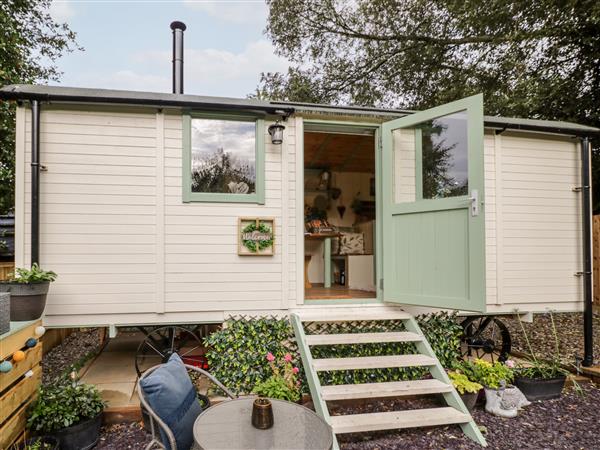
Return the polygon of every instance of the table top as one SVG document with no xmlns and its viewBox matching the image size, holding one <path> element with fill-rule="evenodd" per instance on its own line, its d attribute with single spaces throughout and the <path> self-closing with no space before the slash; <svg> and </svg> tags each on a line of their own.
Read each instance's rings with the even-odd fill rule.
<svg viewBox="0 0 600 450">
<path fill-rule="evenodd" d="M 338 232 L 329 232 L 325 233 L 305 233 L 304 235 L 305 239 L 315 239 L 313 240 L 332 238 L 339 237 L 341 234 Z"/>
<path fill-rule="evenodd" d="M 274 422 L 273 428 L 262 430 L 254 428 L 251 422 L 252 408 L 255 397 L 247 397 L 223 402 L 209 408 L 200 414 L 194 424 L 193 432 L 196 446 L 202 450 L 223 449 L 234 450 L 249 449 L 264 450 L 268 449 L 287 450 L 328 450 L 332 448 L 333 441 L 331 427 L 311 410 L 295 403 L 272 399 Z"/>
</svg>

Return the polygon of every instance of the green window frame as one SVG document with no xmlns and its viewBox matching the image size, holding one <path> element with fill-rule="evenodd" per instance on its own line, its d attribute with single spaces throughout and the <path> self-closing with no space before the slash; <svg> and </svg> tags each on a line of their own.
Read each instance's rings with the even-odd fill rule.
<svg viewBox="0 0 600 450">
<path fill-rule="evenodd" d="M 183 115 L 182 176 L 182 197 L 184 203 L 197 202 L 245 203 L 252 203 L 264 205 L 265 201 L 265 136 L 264 119 L 249 115 L 195 112 L 188 112 Z M 192 122 L 194 118 L 205 119 L 255 122 L 255 171 L 256 175 L 255 192 L 250 194 L 226 193 L 192 192 L 191 183 L 191 153 L 192 149 L 191 136 Z"/>
</svg>

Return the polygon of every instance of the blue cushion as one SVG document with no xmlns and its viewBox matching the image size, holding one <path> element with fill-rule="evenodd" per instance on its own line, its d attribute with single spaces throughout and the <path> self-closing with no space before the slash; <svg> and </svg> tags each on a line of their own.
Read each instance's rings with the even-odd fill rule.
<svg viewBox="0 0 600 450">
<path fill-rule="evenodd" d="M 189 450 L 193 443 L 193 423 L 202 410 L 196 396 L 196 392 L 185 367 L 179 355 L 173 354 L 167 363 L 157 369 L 141 381 L 141 385 L 145 398 L 155 412 L 167 425 L 174 434 L 178 450 Z M 161 429 L 162 440 L 167 449 L 171 450 L 167 437 Z"/>
</svg>

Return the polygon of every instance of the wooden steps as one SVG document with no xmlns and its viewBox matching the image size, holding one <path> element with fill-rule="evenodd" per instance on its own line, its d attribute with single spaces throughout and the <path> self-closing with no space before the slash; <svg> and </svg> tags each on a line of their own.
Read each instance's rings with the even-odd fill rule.
<svg viewBox="0 0 600 450">
<path fill-rule="evenodd" d="M 331 425 L 334 435 L 333 450 L 340 450 L 335 434 L 458 424 L 466 435 L 482 446 L 486 445 L 485 439 L 469 413 L 415 319 L 409 314 L 397 309 L 378 310 L 374 312 L 363 309 L 350 307 L 342 308 L 330 314 L 291 314 L 291 320 L 316 412 Z M 441 394 L 448 405 L 444 407 L 336 416 L 331 416 L 327 403 L 334 401 L 419 396 Z M 403 368 L 422 367 L 430 374 L 431 378 L 399 381 L 384 381 L 373 383 L 330 385 L 322 385 L 319 373 L 328 371 Z M 389 351 L 397 348 L 399 354 L 389 354 L 377 356 L 353 356 L 354 348 L 350 347 L 346 357 L 313 359 L 313 347 L 361 344 L 388 344 L 397 342 L 411 342 L 413 349 L 402 346 L 387 347 Z M 401 331 L 327 334 L 306 334 L 305 324 L 310 324 L 306 328 L 318 332 L 310 323 L 348 322 L 348 332 L 353 330 L 352 322 L 375 321 L 392 321 L 402 321 Z"/>
<path fill-rule="evenodd" d="M 414 355 L 401 355 L 383 356 L 361 357 L 317 359 L 313 360 L 313 367 L 315 371 L 351 370 L 389 368 L 413 367 L 426 366 L 432 366 L 436 364 L 436 359 L 419 353 Z"/>
<path fill-rule="evenodd" d="M 338 312 L 326 315 L 322 314 L 304 314 L 299 318 L 303 322 L 324 322 L 328 323 L 333 322 L 382 321 L 399 320 L 405 320 L 411 318 L 411 315 L 403 311 L 368 312 L 363 309 L 358 312 Z"/>
<path fill-rule="evenodd" d="M 383 430 L 412 428 L 467 423 L 472 420 L 470 415 L 461 412 L 451 407 L 442 407 L 440 408 L 434 408 L 388 412 L 360 414 L 341 416 L 331 416 L 331 423 L 334 433 L 338 434 L 360 432 Z"/>
<path fill-rule="evenodd" d="M 336 385 L 322 386 L 322 398 L 326 401 L 391 397 L 411 396 L 447 393 L 453 389 L 450 385 L 434 379 L 426 379 L 424 380 L 416 380 L 392 382 L 369 383 L 346 385 Z"/>
<path fill-rule="evenodd" d="M 415 333 L 409 332 L 375 332 L 371 333 L 360 333 L 336 334 L 306 335 L 306 343 L 311 346 L 324 345 L 351 344 L 381 343 L 400 342 L 416 342 L 422 340 L 421 336 Z"/>
</svg>

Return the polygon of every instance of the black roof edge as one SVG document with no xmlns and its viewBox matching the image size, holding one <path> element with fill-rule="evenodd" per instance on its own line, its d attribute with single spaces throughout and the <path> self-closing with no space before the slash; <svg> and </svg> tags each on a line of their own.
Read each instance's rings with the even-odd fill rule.
<svg viewBox="0 0 600 450">
<path fill-rule="evenodd" d="M 201 105 L 203 108 L 217 111 L 232 110 L 252 112 L 252 111 L 275 115 L 288 115 L 295 112 L 295 108 L 282 105 L 268 105 L 270 106 L 255 104 L 234 104 L 225 102 L 211 101 L 201 103 L 184 99 L 181 100 L 169 98 L 162 99 L 158 98 L 151 99 L 136 97 L 116 96 L 95 96 L 49 93 L 42 93 L 26 92 L 19 90 L 4 90 L 0 89 L 0 100 L 5 100 L 26 101 L 37 100 L 43 102 L 91 103 L 106 104 L 113 104 L 156 107 L 196 108 Z"/>
<path fill-rule="evenodd" d="M 582 129 L 569 128 L 558 126 L 551 126 L 513 123 L 499 122 L 494 122 L 494 120 L 484 119 L 484 125 L 489 128 L 494 128 L 502 131 L 509 130 L 528 131 L 535 132 L 550 133 L 573 136 L 580 137 L 592 137 L 590 136 L 600 137 L 600 130 Z"/>
<path fill-rule="evenodd" d="M 0 100 L 30 101 L 37 100 L 42 102 L 87 103 L 143 106 L 161 108 L 166 107 L 195 109 L 200 108 L 213 111 L 234 111 L 288 116 L 296 111 L 295 105 L 298 109 L 314 107 L 334 110 L 362 111 L 374 114 L 380 113 L 409 115 L 415 111 L 408 110 L 390 110 L 357 106 L 343 107 L 332 105 L 321 105 L 298 102 L 264 101 L 258 101 L 213 97 L 209 97 L 128 91 L 118 91 L 99 89 L 92 93 L 80 93 L 76 91 L 92 91 L 91 89 L 67 88 L 73 90 L 64 92 L 33 92 L 26 89 L 29 85 L 10 85 L 0 88 Z M 586 126 L 570 126 L 564 122 L 541 121 L 503 118 L 490 116 L 485 116 L 484 121 L 484 126 L 501 130 L 515 130 L 550 133 L 580 137 L 593 137 L 600 140 L 600 129 Z"/>
</svg>

